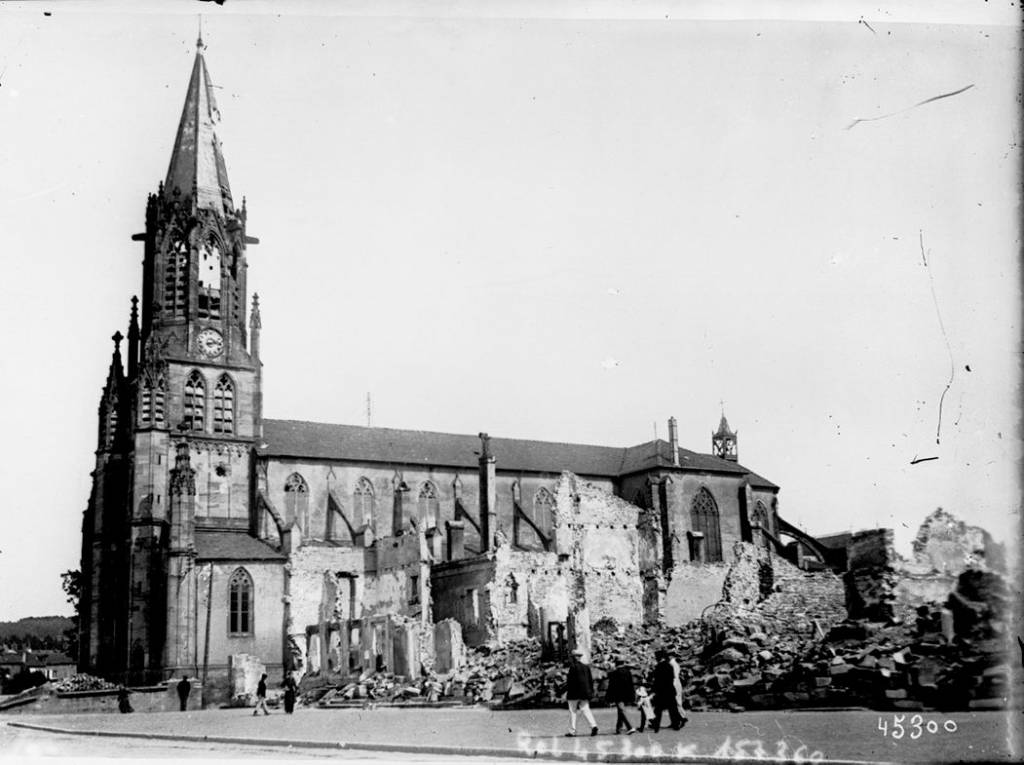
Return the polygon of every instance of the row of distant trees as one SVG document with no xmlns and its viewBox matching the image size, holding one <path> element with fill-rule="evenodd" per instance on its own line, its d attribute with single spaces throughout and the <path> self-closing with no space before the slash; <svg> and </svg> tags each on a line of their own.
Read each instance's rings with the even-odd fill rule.
<svg viewBox="0 0 1024 765">
<path fill-rule="evenodd" d="M 0 622 L 0 644 L 9 650 L 18 651 L 29 649 L 35 651 L 61 651 L 73 658 L 77 658 L 78 630 L 78 614 L 81 586 L 81 576 L 78 570 L 70 570 L 61 574 L 62 586 L 68 602 L 74 609 L 73 617 L 57 616 L 27 617 L 16 621 Z"/>
</svg>

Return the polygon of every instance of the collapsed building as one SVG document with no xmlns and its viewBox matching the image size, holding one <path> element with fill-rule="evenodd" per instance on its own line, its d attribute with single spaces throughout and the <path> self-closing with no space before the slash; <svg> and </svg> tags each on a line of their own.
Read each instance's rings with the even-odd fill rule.
<svg viewBox="0 0 1024 765">
<path fill-rule="evenodd" d="M 738 439 L 723 415 L 708 455 L 680 447 L 675 420 L 669 420 L 669 437 L 629 447 L 596 446 L 268 419 L 264 415 L 260 309 L 247 295 L 248 248 L 260 242 L 248 233 L 248 207 L 235 205 L 216 128 L 219 115 L 200 40 L 165 180 L 147 200 L 144 231 L 133 236 L 144 249 L 141 302 L 133 297 L 127 335 L 117 334 L 101 401 L 93 487 L 83 518 L 79 669 L 140 684 L 183 674 L 200 677 L 210 700 L 228 693 L 231 676 L 246 677 L 245 657 L 256 657 L 271 672 L 358 671 L 386 667 L 398 674 L 451 665 L 461 646 L 531 636 L 550 644 L 587 641 L 591 624 L 610 617 L 624 624 L 684 624 L 720 598 L 736 542 L 780 550 L 783 535 L 815 543 L 779 516 L 779 487 L 738 463 Z"/>
</svg>

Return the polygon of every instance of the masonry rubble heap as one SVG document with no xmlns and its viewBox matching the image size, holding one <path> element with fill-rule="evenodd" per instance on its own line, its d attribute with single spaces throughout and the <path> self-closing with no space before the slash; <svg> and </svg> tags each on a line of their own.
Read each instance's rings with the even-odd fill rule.
<svg viewBox="0 0 1024 765">
<path fill-rule="evenodd" d="M 63 693 L 70 692 L 90 691 L 115 689 L 118 686 L 101 678 L 86 674 L 77 674 L 64 679 L 53 687 L 53 690 Z"/>
</svg>

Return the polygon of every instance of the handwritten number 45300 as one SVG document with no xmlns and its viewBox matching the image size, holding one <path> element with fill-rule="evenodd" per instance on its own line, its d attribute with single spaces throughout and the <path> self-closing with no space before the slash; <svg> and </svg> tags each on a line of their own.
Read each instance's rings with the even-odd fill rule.
<svg viewBox="0 0 1024 765">
<path fill-rule="evenodd" d="M 901 739 L 906 737 L 913 740 L 921 737 L 925 733 L 934 734 L 940 731 L 940 723 L 932 719 L 925 721 L 921 714 L 913 714 L 907 722 L 907 715 L 893 715 L 891 730 L 892 739 Z M 878 721 L 878 728 L 882 733 L 883 737 L 890 734 L 890 726 L 887 718 L 879 716 Z M 958 729 L 957 723 L 953 720 L 945 720 L 941 726 L 944 731 L 952 733 Z"/>
</svg>

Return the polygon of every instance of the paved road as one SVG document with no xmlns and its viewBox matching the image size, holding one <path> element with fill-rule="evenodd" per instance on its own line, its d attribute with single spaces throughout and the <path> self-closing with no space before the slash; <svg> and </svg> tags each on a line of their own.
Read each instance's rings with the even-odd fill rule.
<svg viewBox="0 0 1024 765">
<path fill-rule="evenodd" d="M 103 731 L 108 733 L 227 738 L 268 746 L 274 743 L 347 745 L 346 759 L 373 751 L 498 755 L 506 752 L 511 756 L 553 755 L 561 759 L 594 758 L 599 755 L 620 761 L 648 759 L 652 754 L 675 755 L 684 760 L 715 758 L 772 758 L 838 761 L 900 762 L 1013 761 L 1009 749 L 1009 723 L 1012 714 L 1018 724 L 1024 723 L 1020 713 L 984 712 L 976 713 L 901 715 L 873 712 L 800 712 L 694 713 L 685 730 L 614 736 L 614 711 L 596 710 L 601 736 L 564 738 L 568 715 L 556 709 L 498 712 L 482 709 L 407 710 L 384 708 L 371 710 L 337 710 L 299 709 L 292 717 L 280 713 L 254 718 L 249 710 L 212 710 L 188 713 L 9 716 L 3 719 L 78 731 Z"/>
<path fill-rule="evenodd" d="M 87 760 L 112 758 L 138 760 L 157 758 L 161 759 L 222 761 L 238 759 L 284 761 L 301 761 L 340 760 L 337 750 L 201 743 L 197 742 L 115 738 L 60 734 L 17 728 L 0 723 L 0 762 L 35 760 L 40 757 L 72 759 L 76 764 Z M 374 764 L 395 761 L 400 755 L 387 752 L 362 751 L 344 754 L 345 765 Z M 434 764 L 451 763 L 451 755 L 409 755 L 413 762 Z M 481 758 L 473 761 L 494 765 L 522 765 L 522 759 Z M 411 761 L 403 756 L 402 763 Z"/>
</svg>

